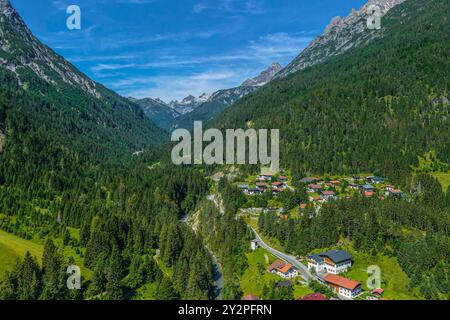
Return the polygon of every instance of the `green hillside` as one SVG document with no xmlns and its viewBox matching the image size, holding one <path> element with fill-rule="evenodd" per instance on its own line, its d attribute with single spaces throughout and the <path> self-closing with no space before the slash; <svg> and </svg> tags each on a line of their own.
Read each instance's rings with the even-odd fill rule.
<svg viewBox="0 0 450 320">
<path fill-rule="evenodd" d="M 250 120 L 256 128 L 279 128 L 281 136 L 281 162 L 285 168 L 290 168 L 294 174 L 352 174 L 356 172 L 373 172 L 384 176 L 399 177 L 410 171 L 412 165 L 417 165 L 418 157 L 435 150 L 439 160 L 448 166 L 450 160 L 449 91 L 449 63 L 448 54 L 450 46 L 449 2 L 440 0 L 427 1 L 409 0 L 389 11 L 382 21 L 382 37 L 373 41 L 369 45 L 349 51 L 343 55 L 331 58 L 326 62 L 296 73 L 283 79 L 274 81 L 259 91 L 238 101 L 211 125 L 223 128 L 245 128 Z"/>
</svg>

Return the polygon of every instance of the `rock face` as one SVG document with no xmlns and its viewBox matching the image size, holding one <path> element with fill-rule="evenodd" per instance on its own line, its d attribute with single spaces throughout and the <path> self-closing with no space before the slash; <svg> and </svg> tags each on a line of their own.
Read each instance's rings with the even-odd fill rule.
<svg viewBox="0 0 450 320">
<path fill-rule="evenodd" d="M 181 101 L 172 101 L 167 105 L 171 108 L 179 115 L 181 115 L 186 114 L 191 112 L 200 105 L 205 102 L 208 101 L 211 96 L 211 95 L 207 93 L 203 93 L 199 98 L 192 96 L 194 95 L 190 95 L 186 97 Z M 160 101 L 162 100 L 158 99 L 156 99 Z"/>
<path fill-rule="evenodd" d="M 69 63 L 46 46 L 40 43 L 33 35 L 17 12 L 13 9 L 8 0 L 0 0 L 0 65 L 6 68 L 14 73 L 20 85 L 25 85 L 26 82 L 20 72 L 25 68 L 29 68 L 40 78 L 50 84 L 57 86 L 60 81 L 70 85 L 80 87 L 86 92 L 99 98 L 100 94 L 98 91 L 96 83 L 88 78 L 76 69 Z"/>
<path fill-rule="evenodd" d="M 359 10 L 353 9 L 346 18 L 334 17 L 324 31 L 322 35 L 318 37 L 292 62 L 284 69 L 277 74 L 274 78 L 282 78 L 296 72 L 324 61 L 331 57 L 339 55 L 353 48 L 369 43 L 375 39 L 383 36 L 383 25 L 381 30 L 372 30 L 367 27 L 367 20 L 372 13 L 368 10 L 370 6 L 374 5 L 380 8 L 380 12 L 383 17 L 386 14 L 394 7 L 402 3 L 407 0 L 370 0 Z"/>
<path fill-rule="evenodd" d="M 266 84 L 271 81 L 276 74 L 282 69 L 282 66 L 278 63 L 274 63 L 270 65 L 270 67 L 266 70 L 262 71 L 257 77 L 250 79 L 246 80 L 241 86 L 243 87 L 254 86 L 262 86 Z"/>
<path fill-rule="evenodd" d="M 38 127 L 52 140 L 76 152 L 90 153 L 96 145 L 100 148 L 95 151 L 115 156 L 139 149 L 148 148 L 162 142 L 166 134 L 147 118 L 139 106 L 90 79 L 71 64 L 37 39 L 31 32 L 17 12 L 7 0 L 0 0 L 0 78 L 2 90 L 0 92 L 0 149 L 4 149 L 5 140 L 14 141 L 11 137 L 19 132 L 14 121 L 26 116 L 31 128 Z M 13 107 L 16 111 L 14 117 L 8 117 Z"/>
</svg>

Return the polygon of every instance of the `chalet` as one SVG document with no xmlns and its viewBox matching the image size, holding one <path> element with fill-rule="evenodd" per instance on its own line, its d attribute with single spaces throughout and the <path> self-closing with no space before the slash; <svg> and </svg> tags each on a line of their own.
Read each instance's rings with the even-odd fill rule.
<svg viewBox="0 0 450 320">
<path fill-rule="evenodd" d="M 362 291 L 362 287 L 360 282 L 352 280 L 332 274 L 326 274 L 321 280 L 324 284 L 328 286 L 331 290 L 337 294 L 346 298 L 352 299 L 359 295 Z"/>
<path fill-rule="evenodd" d="M 248 191 L 249 187 L 248 185 L 240 185 L 237 187 L 245 192 L 246 191 Z"/>
<path fill-rule="evenodd" d="M 364 191 L 364 193 L 363 193 L 365 197 L 371 197 L 375 194 L 374 193 L 373 191 Z"/>
<path fill-rule="evenodd" d="M 352 256 L 348 252 L 341 250 L 334 250 L 326 252 L 315 254 L 307 257 L 308 261 L 308 270 L 313 270 L 314 269 L 317 274 L 322 273 L 337 274 L 348 271 L 348 270 L 352 265 Z"/>
<path fill-rule="evenodd" d="M 379 184 L 384 182 L 385 180 L 384 178 L 376 177 L 370 177 L 368 180 L 373 184 Z"/>
<path fill-rule="evenodd" d="M 361 188 L 364 191 L 374 191 L 375 189 L 375 187 L 374 186 L 369 184 L 364 184 L 366 185 L 362 185 Z"/>
<path fill-rule="evenodd" d="M 321 197 L 311 197 L 309 198 L 310 202 L 320 203 L 324 203 L 327 201 Z"/>
<path fill-rule="evenodd" d="M 403 194 L 401 190 L 397 189 L 393 189 L 390 191 L 388 191 L 388 195 L 397 197 L 401 197 Z"/>
<path fill-rule="evenodd" d="M 272 183 L 272 189 L 277 190 L 282 190 L 284 188 L 284 184 L 281 182 L 276 182 Z"/>
<path fill-rule="evenodd" d="M 356 190 L 360 187 L 356 184 L 352 183 L 350 183 L 348 187 L 351 189 Z"/>
<path fill-rule="evenodd" d="M 378 288 L 374 290 L 373 289 L 372 294 L 373 294 L 381 297 L 384 293 L 384 289 L 380 288 Z"/>
<path fill-rule="evenodd" d="M 257 189 L 261 190 L 259 191 L 265 192 L 267 189 L 267 184 L 265 183 L 257 183 L 256 185 Z"/>
<path fill-rule="evenodd" d="M 311 193 L 318 192 L 321 190 L 322 190 L 322 186 L 319 184 L 311 184 L 307 186 L 309 187 L 308 188 L 307 192 Z"/>
<path fill-rule="evenodd" d="M 252 251 L 256 251 L 259 247 L 259 244 L 257 240 L 252 240 L 251 243 L 251 249 Z"/>
<path fill-rule="evenodd" d="M 260 189 L 256 188 L 250 188 L 247 190 L 247 194 L 250 195 L 261 195 L 263 193 Z"/>
<path fill-rule="evenodd" d="M 299 181 L 300 183 L 309 184 L 313 183 L 317 181 L 316 178 L 310 178 L 306 177 L 308 178 L 304 178 Z"/>
<path fill-rule="evenodd" d="M 305 211 L 305 210 L 307 206 L 307 204 L 305 203 L 301 203 L 300 206 L 300 210 L 301 212 Z"/>
<path fill-rule="evenodd" d="M 319 293 L 311 293 L 299 299 L 299 300 L 310 301 L 323 301 L 328 300 L 323 294 Z"/>
<path fill-rule="evenodd" d="M 336 193 L 333 191 L 325 190 L 327 191 L 322 191 L 321 195 L 323 199 L 327 200 L 331 200 L 336 198 Z"/>
<path fill-rule="evenodd" d="M 391 185 L 389 185 L 385 187 L 385 190 L 389 192 L 395 190 L 395 187 Z"/>
<path fill-rule="evenodd" d="M 289 179 L 285 176 L 280 176 L 279 179 L 280 182 L 286 183 L 288 180 Z"/>
<path fill-rule="evenodd" d="M 276 274 L 283 278 L 287 279 L 294 278 L 298 276 L 298 270 L 293 267 L 292 265 L 281 260 L 276 260 L 270 267 L 269 265 L 268 272 L 269 272 L 273 274 Z"/>
<path fill-rule="evenodd" d="M 261 182 L 266 181 L 272 181 L 273 177 L 274 176 L 269 174 L 265 174 L 263 175 L 259 175 L 257 178 L 257 180 Z"/>
<path fill-rule="evenodd" d="M 330 181 L 331 184 L 335 186 L 337 186 L 341 183 L 340 182 L 339 180 L 334 180 Z"/>
</svg>

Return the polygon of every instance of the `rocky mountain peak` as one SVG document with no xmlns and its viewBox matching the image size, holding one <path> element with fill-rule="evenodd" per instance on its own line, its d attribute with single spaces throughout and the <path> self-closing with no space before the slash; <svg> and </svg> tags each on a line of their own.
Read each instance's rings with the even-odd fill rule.
<svg viewBox="0 0 450 320">
<path fill-rule="evenodd" d="M 383 36 L 383 32 L 378 30 L 369 30 L 367 27 L 367 19 L 370 13 L 368 9 L 371 5 L 375 5 L 379 7 L 382 15 L 383 16 L 396 6 L 407 0 L 370 0 L 358 10 L 354 9 L 344 18 L 338 16 L 331 19 L 330 23 L 325 28 L 323 34 L 318 37 L 292 62 L 284 69 L 277 74 L 276 78 L 284 77 L 290 74 L 324 61 L 333 56 L 339 55 L 355 47 L 366 44 L 375 39 Z"/>
<path fill-rule="evenodd" d="M 241 86 L 245 87 L 250 86 L 262 86 L 266 84 L 271 81 L 276 74 L 281 70 L 282 70 L 282 66 L 278 63 L 272 63 L 267 69 L 261 72 L 258 76 L 251 79 L 246 80 Z"/>
<path fill-rule="evenodd" d="M 86 92 L 99 98 L 100 94 L 97 89 L 97 84 L 81 73 L 73 66 L 46 46 L 41 43 L 31 32 L 15 9 L 13 8 L 8 0 L 0 0 L 0 67 L 7 69 L 15 75 L 20 85 L 25 85 L 24 81 L 21 77 L 17 69 L 23 69 L 33 72 L 42 80 L 59 88 L 61 82 L 69 85 L 78 87 Z"/>
</svg>

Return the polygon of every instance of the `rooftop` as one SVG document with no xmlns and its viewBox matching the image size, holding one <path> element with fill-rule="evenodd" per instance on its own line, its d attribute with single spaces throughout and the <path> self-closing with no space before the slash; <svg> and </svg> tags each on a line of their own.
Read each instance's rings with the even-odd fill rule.
<svg viewBox="0 0 450 320">
<path fill-rule="evenodd" d="M 357 288 L 357 287 L 361 285 L 360 282 L 352 280 L 339 276 L 331 274 L 328 274 L 323 278 L 327 283 L 332 284 L 349 290 L 353 290 Z"/>
</svg>

